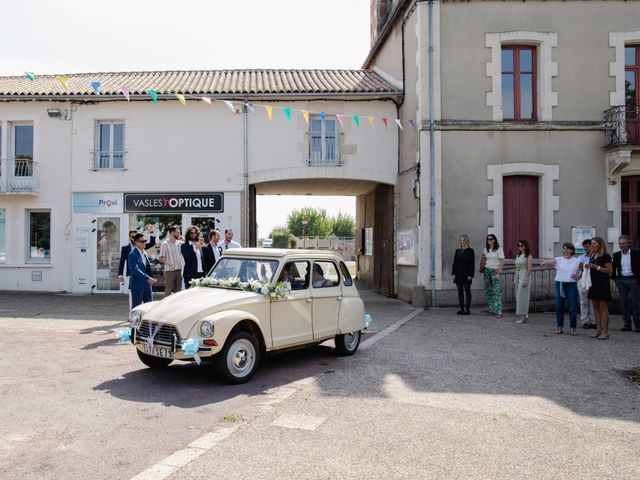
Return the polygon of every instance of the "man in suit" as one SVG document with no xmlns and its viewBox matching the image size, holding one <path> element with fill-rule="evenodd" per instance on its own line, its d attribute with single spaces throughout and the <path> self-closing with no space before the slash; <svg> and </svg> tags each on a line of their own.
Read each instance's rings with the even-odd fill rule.
<svg viewBox="0 0 640 480">
<path fill-rule="evenodd" d="M 205 277 L 203 255 L 202 250 L 205 245 L 198 227 L 192 225 L 187 230 L 185 237 L 185 241 L 181 246 L 181 250 L 184 260 L 183 278 L 185 289 L 189 289 L 191 279 Z"/>
<path fill-rule="evenodd" d="M 640 251 L 631 248 L 632 242 L 630 237 L 624 235 L 619 237 L 618 244 L 621 250 L 613 254 L 613 266 L 612 277 L 618 289 L 620 296 L 620 301 L 624 324 L 620 331 L 632 331 L 632 318 L 636 332 L 640 332 L 640 321 L 638 308 L 640 307 Z"/>
<path fill-rule="evenodd" d="M 152 286 L 158 282 L 152 276 L 150 263 L 145 252 L 145 238 L 143 234 L 138 233 L 133 236 L 134 248 L 130 253 L 127 260 L 131 275 L 129 287 L 131 291 L 131 309 L 143 303 L 152 301 Z"/>
<path fill-rule="evenodd" d="M 134 248 L 133 238 L 137 234 L 137 230 L 131 230 L 129 234 L 130 243 L 127 244 L 121 247 L 120 258 L 118 272 L 118 279 L 120 284 L 124 284 L 125 264 L 126 262 L 126 276 L 129 277 L 130 275 L 130 266 L 127 261 L 129 255 Z M 145 250 L 152 248 L 155 244 L 155 236 L 151 236 L 149 242 L 144 246 Z"/>
<path fill-rule="evenodd" d="M 220 231 L 216 229 L 210 231 L 209 243 L 203 248 L 204 270 L 206 275 L 219 259 L 222 253 L 222 247 L 218 246 L 219 241 L 220 243 L 221 236 Z"/>
</svg>

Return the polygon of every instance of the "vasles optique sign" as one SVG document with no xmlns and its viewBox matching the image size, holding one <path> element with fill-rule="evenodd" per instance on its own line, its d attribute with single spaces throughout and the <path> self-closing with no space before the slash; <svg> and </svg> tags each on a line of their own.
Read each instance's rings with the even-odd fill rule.
<svg viewBox="0 0 640 480">
<path fill-rule="evenodd" d="M 219 213 L 223 212 L 224 207 L 223 202 L 224 197 L 222 193 L 200 193 L 178 194 L 125 194 L 124 197 L 125 204 L 124 208 L 125 212 L 208 212 Z"/>
</svg>

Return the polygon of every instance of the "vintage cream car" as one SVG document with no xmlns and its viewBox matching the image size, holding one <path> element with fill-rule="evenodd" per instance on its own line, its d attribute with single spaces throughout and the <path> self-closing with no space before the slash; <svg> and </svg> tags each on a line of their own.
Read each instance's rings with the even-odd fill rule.
<svg viewBox="0 0 640 480">
<path fill-rule="evenodd" d="M 152 369 L 165 367 L 175 360 L 212 362 L 225 380 L 232 383 L 241 383 L 250 379 L 264 354 L 268 352 L 321 343 L 328 339 L 335 339 L 336 353 L 350 356 L 357 351 L 365 323 L 364 307 L 348 269 L 341 257 L 330 252 L 265 248 L 227 249 L 207 277 L 199 282 L 209 286 L 196 286 L 158 301 L 138 305 L 131 313 L 131 340 L 141 361 Z"/>
</svg>

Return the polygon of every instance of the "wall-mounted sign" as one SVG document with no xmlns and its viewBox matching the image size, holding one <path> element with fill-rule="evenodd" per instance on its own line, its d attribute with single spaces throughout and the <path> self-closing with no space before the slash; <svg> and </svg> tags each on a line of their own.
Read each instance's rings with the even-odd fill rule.
<svg viewBox="0 0 640 480">
<path fill-rule="evenodd" d="M 582 242 L 587 239 L 592 239 L 596 234 L 596 228 L 593 226 L 571 226 L 571 234 L 572 242 L 576 248 L 576 253 L 580 254 L 584 253 L 584 249 L 582 245 Z"/>
<path fill-rule="evenodd" d="M 413 227 L 414 228 L 403 229 L 399 229 L 397 235 L 397 265 L 408 265 L 413 266 L 417 265 L 417 252 L 416 248 L 417 242 L 417 228 Z"/>
<path fill-rule="evenodd" d="M 88 213 L 92 214 L 103 213 L 118 214 L 123 213 L 123 195 L 116 193 L 73 193 L 73 213 Z"/>
<path fill-rule="evenodd" d="M 224 193 L 205 193 L 171 194 L 137 193 L 135 194 L 124 194 L 124 212 L 204 212 L 221 213 L 224 209 Z"/>
</svg>

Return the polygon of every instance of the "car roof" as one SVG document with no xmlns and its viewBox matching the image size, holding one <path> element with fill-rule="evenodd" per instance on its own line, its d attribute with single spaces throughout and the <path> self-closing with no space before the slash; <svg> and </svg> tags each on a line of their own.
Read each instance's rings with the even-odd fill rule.
<svg viewBox="0 0 640 480">
<path fill-rule="evenodd" d="M 333 259 L 336 260 L 343 261 L 341 256 L 331 251 L 294 249 L 264 248 L 233 248 L 222 251 L 224 256 L 237 257 L 244 257 L 281 258 L 285 257 L 304 258 Z"/>
</svg>

